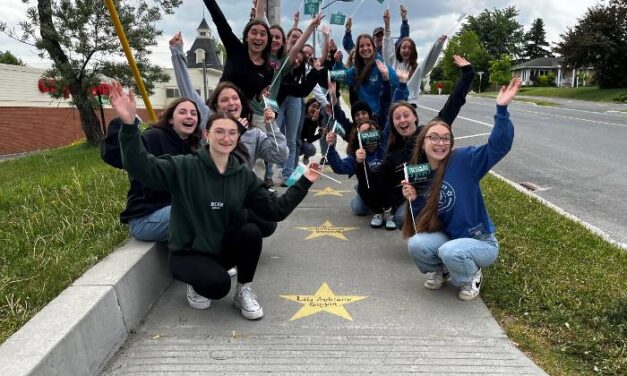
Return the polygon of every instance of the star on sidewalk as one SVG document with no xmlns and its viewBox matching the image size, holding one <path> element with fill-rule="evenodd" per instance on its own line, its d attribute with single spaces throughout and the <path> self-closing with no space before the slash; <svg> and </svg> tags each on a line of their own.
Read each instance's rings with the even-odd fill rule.
<svg viewBox="0 0 627 376">
<path fill-rule="evenodd" d="M 335 294 L 325 281 L 319 288 L 314 295 L 280 295 L 282 298 L 303 304 L 299 311 L 289 321 L 295 320 L 315 314 L 324 311 L 343 318 L 352 321 L 352 318 L 344 306 L 344 305 L 367 298 L 367 296 L 339 296 Z"/>
<path fill-rule="evenodd" d="M 336 227 L 328 220 L 318 227 L 297 227 L 297 229 L 313 232 L 307 236 L 305 240 L 313 239 L 325 236 L 333 237 L 342 240 L 348 240 L 343 233 L 349 231 L 354 230 L 359 228 L 357 227 Z"/>
<path fill-rule="evenodd" d="M 316 193 L 314 196 L 332 195 L 335 196 L 343 197 L 343 193 L 348 193 L 351 191 L 345 190 L 336 190 L 330 187 L 327 187 L 321 190 L 311 189 L 309 190 Z"/>
</svg>

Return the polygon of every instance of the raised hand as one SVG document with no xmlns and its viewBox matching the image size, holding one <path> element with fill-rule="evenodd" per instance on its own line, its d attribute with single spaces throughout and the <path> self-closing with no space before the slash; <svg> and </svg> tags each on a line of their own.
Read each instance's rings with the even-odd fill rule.
<svg viewBox="0 0 627 376">
<path fill-rule="evenodd" d="M 506 106 L 512 101 L 521 86 L 521 82 L 520 78 L 516 77 L 510 81 L 509 85 L 503 85 L 500 90 L 497 96 L 496 101 L 497 105 Z"/>
<path fill-rule="evenodd" d="M 331 30 L 329 26 L 327 25 L 322 25 L 320 29 L 324 37 L 327 38 L 330 36 Z"/>
<path fill-rule="evenodd" d="M 270 124 L 271 122 L 275 120 L 276 115 L 273 110 L 269 108 L 265 108 L 264 111 L 264 120 L 266 124 Z"/>
<path fill-rule="evenodd" d="M 471 65 L 471 63 L 469 62 L 464 58 L 459 55 L 453 55 L 453 57 L 455 65 L 456 65 L 461 68 L 461 67 Z"/>
<path fill-rule="evenodd" d="M 136 116 L 136 103 L 134 94 L 132 90 L 129 90 L 128 93 L 124 93 L 121 83 L 112 80 L 109 98 L 111 105 L 124 124 L 134 124 Z"/>
<path fill-rule="evenodd" d="M 323 13 L 318 13 L 312 20 L 310 24 L 311 27 L 312 25 L 315 29 L 316 28 L 321 25 L 320 24 L 322 20 L 325 16 Z"/>
<path fill-rule="evenodd" d="M 438 41 L 441 45 L 441 43 L 444 43 L 445 39 L 446 41 L 447 35 L 443 35 L 445 34 L 441 35 L 438 39 Z"/>
<path fill-rule="evenodd" d="M 170 48 L 171 47 L 176 48 L 180 46 L 183 46 L 183 41 L 182 36 L 180 31 L 174 34 L 174 35 L 169 41 Z"/>
<path fill-rule="evenodd" d="M 389 72 L 386 64 L 378 60 L 375 60 L 377 65 L 377 67 L 382 76 L 384 81 L 389 81 L 390 77 L 389 76 Z"/>
<path fill-rule="evenodd" d="M 409 76 L 409 71 L 401 69 L 397 69 L 399 70 L 396 70 L 396 73 L 400 83 L 407 83 L 410 77 Z"/>
<path fill-rule="evenodd" d="M 345 24 L 345 28 L 347 32 L 349 32 L 351 31 L 352 23 L 352 18 L 350 17 L 348 17 L 346 22 Z"/>
<path fill-rule="evenodd" d="M 390 13 L 388 9 L 387 8 L 384 12 L 383 17 L 385 29 L 387 31 L 391 30 L 390 29 Z"/>
<path fill-rule="evenodd" d="M 293 19 L 295 27 L 297 27 L 298 24 L 300 19 L 300 13 L 298 9 L 294 14 Z"/>
<path fill-rule="evenodd" d="M 403 21 L 407 20 L 407 10 L 405 6 L 404 5 L 400 5 L 400 14 Z"/>
</svg>

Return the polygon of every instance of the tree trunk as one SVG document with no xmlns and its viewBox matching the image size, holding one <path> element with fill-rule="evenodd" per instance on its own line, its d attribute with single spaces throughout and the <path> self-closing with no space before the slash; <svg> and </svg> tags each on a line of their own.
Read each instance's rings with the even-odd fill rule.
<svg viewBox="0 0 627 376">
<path fill-rule="evenodd" d="M 88 142 L 93 145 L 97 145 L 104 136 L 101 125 L 92 106 L 87 89 L 83 87 L 80 77 L 82 77 L 83 72 L 75 72 L 69 60 L 60 46 L 58 34 L 53 23 L 52 14 L 52 5 L 51 0 L 38 0 L 38 11 L 40 22 L 40 31 L 42 47 L 46 50 L 55 64 L 58 71 L 63 72 L 64 75 L 72 75 L 64 78 L 70 82 L 69 88 L 74 104 L 78 110 L 81 120 L 81 125 Z"/>
</svg>

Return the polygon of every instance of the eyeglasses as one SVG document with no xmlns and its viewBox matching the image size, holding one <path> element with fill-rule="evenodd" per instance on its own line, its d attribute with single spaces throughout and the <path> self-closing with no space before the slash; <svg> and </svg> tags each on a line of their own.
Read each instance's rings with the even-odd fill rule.
<svg viewBox="0 0 627 376">
<path fill-rule="evenodd" d="M 239 136 L 239 132 L 236 130 L 231 130 L 227 132 L 226 130 L 221 128 L 219 128 L 211 130 L 211 133 L 216 137 L 220 139 L 226 138 L 227 134 L 230 139 L 235 139 Z"/>
<path fill-rule="evenodd" d="M 441 142 L 446 145 L 451 143 L 451 137 L 449 136 L 442 137 L 438 135 L 430 135 L 425 137 L 431 141 L 432 144 L 437 144 Z"/>
</svg>

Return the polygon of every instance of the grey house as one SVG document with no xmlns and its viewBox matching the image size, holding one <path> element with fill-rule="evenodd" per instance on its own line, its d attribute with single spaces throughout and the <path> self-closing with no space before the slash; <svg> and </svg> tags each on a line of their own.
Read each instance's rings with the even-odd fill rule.
<svg viewBox="0 0 627 376">
<path fill-rule="evenodd" d="M 570 68 L 562 67 L 560 57 L 542 57 L 530 61 L 515 65 L 511 69 L 513 76 L 517 76 L 521 78 L 523 86 L 531 86 L 537 81 L 539 76 L 554 73 L 557 87 L 577 87 L 586 85 L 586 81 L 577 77 L 579 73 L 584 73 L 587 77 L 591 77 L 594 73 L 593 68 Z"/>
</svg>

